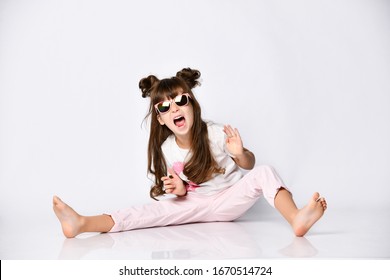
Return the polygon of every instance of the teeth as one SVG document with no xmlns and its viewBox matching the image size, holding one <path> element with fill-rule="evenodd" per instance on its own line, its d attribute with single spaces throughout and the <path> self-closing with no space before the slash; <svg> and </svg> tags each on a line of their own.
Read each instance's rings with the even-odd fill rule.
<svg viewBox="0 0 390 280">
<path fill-rule="evenodd" d="M 175 117 L 174 120 L 176 120 L 182 118 L 184 116 L 177 116 L 179 117 Z"/>
</svg>

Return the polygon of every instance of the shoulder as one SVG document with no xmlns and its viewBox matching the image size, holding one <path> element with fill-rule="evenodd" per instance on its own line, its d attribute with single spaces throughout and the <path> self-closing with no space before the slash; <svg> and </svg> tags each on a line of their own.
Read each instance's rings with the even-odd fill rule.
<svg viewBox="0 0 390 280">
<path fill-rule="evenodd" d="M 223 130 L 224 129 L 224 125 L 219 123 L 216 123 L 209 121 L 207 123 L 206 121 L 208 128 L 208 137 L 210 141 L 211 144 L 215 144 L 222 148 L 224 147 L 225 139 L 225 134 Z"/>
<path fill-rule="evenodd" d="M 224 130 L 224 125 L 219 123 L 217 123 L 210 121 L 206 121 L 208 129 L 209 136 L 210 135 L 224 135 L 223 128 Z"/>
<path fill-rule="evenodd" d="M 172 146 L 175 140 L 173 133 L 172 135 L 168 136 L 166 140 L 165 140 L 161 146 L 161 147 L 163 151 L 163 152 L 169 149 L 171 149 Z"/>
</svg>

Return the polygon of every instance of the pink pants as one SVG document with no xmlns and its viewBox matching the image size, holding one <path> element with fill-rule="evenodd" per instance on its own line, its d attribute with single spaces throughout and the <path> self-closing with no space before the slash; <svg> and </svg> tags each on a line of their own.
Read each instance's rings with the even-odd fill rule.
<svg viewBox="0 0 390 280">
<path fill-rule="evenodd" d="M 182 197 L 172 198 L 126 209 L 120 210 L 110 214 L 115 224 L 109 232 L 116 232 L 144 228 L 202 222 L 232 221 L 238 218 L 246 212 L 257 200 L 262 194 L 272 207 L 274 207 L 274 198 L 280 188 L 282 187 L 287 189 L 273 168 L 269 166 L 264 165 L 258 166 L 249 172 L 239 181 L 231 187 L 227 189 L 212 195 L 206 195 L 193 192 L 189 192 L 186 196 Z"/>
</svg>

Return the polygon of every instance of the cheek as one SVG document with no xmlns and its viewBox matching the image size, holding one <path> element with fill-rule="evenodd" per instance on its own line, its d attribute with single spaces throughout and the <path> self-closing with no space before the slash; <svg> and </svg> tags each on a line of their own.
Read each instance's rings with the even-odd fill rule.
<svg viewBox="0 0 390 280">
<path fill-rule="evenodd" d="M 194 119 L 194 112 L 193 107 L 191 104 L 185 107 L 185 109 L 187 114 L 187 118 L 188 117 L 192 119 Z"/>
<path fill-rule="evenodd" d="M 158 122 L 162 125 L 166 124 L 168 120 L 167 116 L 163 115 L 158 115 L 157 118 Z"/>
<path fill-rule="evenodd" d="M 191 108 L 189 116 L 190 118 L 191 123 L 193 123 L 195 118 L 193 109 Z"/>
</svg>

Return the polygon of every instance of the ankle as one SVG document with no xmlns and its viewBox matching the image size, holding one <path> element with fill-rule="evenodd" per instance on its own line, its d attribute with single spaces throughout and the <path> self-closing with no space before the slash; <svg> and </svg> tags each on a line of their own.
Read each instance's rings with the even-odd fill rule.
<svg viewBox="0 0 390 280">
<path fill-rule="evenodd" d="M 87 225 L 88 227 L 87 221 L 87 217 L 83 216 L 80 215 L 78 218 L 78 226 L 79 224 L 78 230 L 78 234 L 85 232 L 87 232 Z"/>
</svg>

